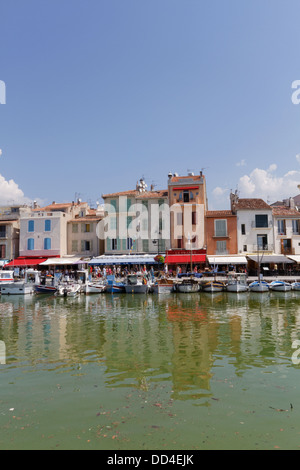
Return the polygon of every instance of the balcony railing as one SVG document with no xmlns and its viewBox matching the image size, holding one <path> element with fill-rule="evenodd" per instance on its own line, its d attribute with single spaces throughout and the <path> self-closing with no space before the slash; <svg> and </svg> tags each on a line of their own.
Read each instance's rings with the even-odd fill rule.
<svg viewBox="0 0 300 470">
<path fill-rule="evenodd" d="M 274 250 L 274 245 L 266 244 L 255 244 L 250 247 L 253 252 L 273 252 Z"/>
</svg>

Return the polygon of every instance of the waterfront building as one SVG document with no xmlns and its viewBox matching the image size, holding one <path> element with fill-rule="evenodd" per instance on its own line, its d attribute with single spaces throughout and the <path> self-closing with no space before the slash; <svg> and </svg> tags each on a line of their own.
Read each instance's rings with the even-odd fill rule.
<svg viewBox="0 0 300 470">
<path fill-rule="evenodd" d="M 58 203 L 54 202 L 47 206 L 41 208 L 36 206 L 32 209 L 30 213 L 22 215 L 20 219 L 20 244 L 19 253 L 20 257 L 34 258 L 39 257 L 61 257 L 67 254 L 67 223 L 82 211 L 88 209 L 88 204 L 79 200 L 77 202 L 65 203 Z"/>
<path fill-rule="evenodd" d="M 274 231 L 275 253 L 285 255 L 289 257 L 291 255 L 297 255 L 300 262 L 300 214 L 295 207 L 294 199 L 291 198 L 284 203 L 286 204 L 272 206 L 273 217 L 274 221 Z"/>
<path fill-rule="evenodd" d="M 16 205 L 11 206 L 1 206 L 0 209 L 0 268 L 9 260 L 16 258 L 19 254 L 20 221 L 20 215 L 30 212 L 30 207 L 26 206 Z"/>
<path fill-rule="evenodd" d="M 67 222 L 67 251 L 68 255 L 84 257 L 90 257 L 102 255 L 104 252 L 104 241 L 97 236 L 97 226 L 104 216 L 104 208 L 98 204 L 97 209 L 86 208 L 86 206 L 80 210 L 78 214 Z"/>
<path fill-rule="evenodd" d="M 103 229 L 102 236 L 105 242 L 105 254 L 111 255 L 124 254 L 153 254 L 164 253 L 170 246 L 170 237 L 168 195 L 168 190 L 156 190 L 152 187 L 148 190 L 144 180 L 140 179 L 137 183 L 135 189 L 126 191 L 101 195 L 104 201 L 105 211 L 105 217 L 103 220 Z"/>
</svg>

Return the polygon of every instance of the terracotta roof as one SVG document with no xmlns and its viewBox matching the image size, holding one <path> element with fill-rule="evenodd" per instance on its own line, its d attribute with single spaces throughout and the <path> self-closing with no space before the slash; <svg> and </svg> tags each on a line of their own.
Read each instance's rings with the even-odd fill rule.
<svg viewBox="0 0 300 470">
<path fill-rule="evenodd" d="M 235 205 L 235 209 L 240 210 L 264 210 L 262 209 L 270 210 L 272 209 L 266 202 L 261 199 L 255 198 L 239 198 L 236 204 Z"/>
<path fill-rule="evenodd" d="M 155 198 L 166 197 L 168 196 L 168 192 L 167 190 L 147 191 L 142 193 L 137 190 L 129 190 L 127 191 L 119 192 L 101 195 L 103 199 L 111 197 L 126 196 L 130 196 L 134 197 L 138 199 L 146 199 Z"/>
<path fill-rule="evenodd" d="M 204 179 L 204 175 L 188 175 L 186 176 L 172 176 L 169 181 L 172 182 L 182 182 L 182 180 L 187 180 L 200 181 L 203 177 Z"/>
<path fill-rule="evenodd" d="M 217 210 L 213 211 L 206 211 L 206 217 L 226 217 L 231 216 L 236 217 L 236 215 L 231 212 L 233 211 L 229 210 Z"/>
<path fill-rule="evenodd" d="M 299 213 L 296 209 L 292 209 L 285 206 L 276 206 L 278 207 L 273 207 L 272 210 L 274 216 L 278 216 L 291 217 L 296 218 L 294 217 L 300 218 L 300 211 Z"/>
<path fill-rule="evenodd" d="M 53 203 L 47 206 L 43 207 L 38 207 L 32 210 L 35 212 L 47 211 L 60 210 L 66 209 L 73 206 L 75 207 L 76 206 L 86 205 L 86 203 L 82 202 L 78 203 L 74 203 L 70 202 L 72 203 Z"/>
</svg>

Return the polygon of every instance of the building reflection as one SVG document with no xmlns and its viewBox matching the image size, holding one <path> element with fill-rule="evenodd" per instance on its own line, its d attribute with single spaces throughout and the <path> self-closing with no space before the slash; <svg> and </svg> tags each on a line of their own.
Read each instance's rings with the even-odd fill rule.
<svg viewBox="0 0 300 470">
<path fill-rule="evenodd" d="M 300 295 L 294 291 L 283 295 L 279 293 L 261 294 L 230 294 L 222 293 L 215 295 L 201 293 L 168 295 L 160 297 L 153 295 L 108 295 L 82 296 L 76 299 L 70 299 L 42 296 L 23 297 L 15 296 L 0 298 L 0 339 L 6 343 L 7 364 L 13 366 L 23 361 L 33 367 L 38 363 L 46 370 L 71 370 L 76 364 L 102 366 L 98 376 L 108 389 L 112 387 L 133 387 L 145 389 L 162 382 L 168 383 L 174 399 L 186 400 L 190 399 L 203 401 L 212 395 L 212 382 L 220 366 L 240 376 L 250 367 L 264 367 L 281 361 L 290 362 L 292 341 L 300 338 Z"/>
</svg>

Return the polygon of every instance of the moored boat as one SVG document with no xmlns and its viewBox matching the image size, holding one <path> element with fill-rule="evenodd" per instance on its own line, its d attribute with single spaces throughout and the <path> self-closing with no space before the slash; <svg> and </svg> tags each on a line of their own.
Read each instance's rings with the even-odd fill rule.
<svg viewBox="0 0 300 470">
<path fill-rule="evenodd" d="M 102 293 L 106 291 L 106 285 L 105 285 L 101 282 L 88 282 L 85 287 L 85 293 L 88 294 Z"/>
<path fill-rule="evenodd" d="M 249 290 L 253 292 L 263 293 L 264 292 L 268 292 L 269 290 L 269 285 L 266 281 L 262 280 L 258 280 L 253 282 L 249 285 Z"/>
<path fill-rule="evenodd" d="M 35 286 L 40 284 L 40 277 L 38 271 L 33 269 L 27 269 L 25 272 L 25 278 L 17 281 L 15 280 L 11 283 L 3 284 L 1 287 L 1 295 L 18 295 L 33 294 L 35 291 Z"/>
<path fill-rule="evenodd" d="M 202 290 L 205 292 L 211 292 L 209 293 L 219 292 L 223 291 L 225 287 L 225 284 L 222 282 L 214 280 L 210 281 L 208 281 L 203 284 L 202 286 Z"/>
<path fill-rule="evenodd" d="M 300 282 L 294 281 L 296 282 L 294 282 L 290 285 L 292 285 L 292 290 L 300 291 Z"/>
<path fill-rule="evenodd" d="M 275 291 L 286 292 L 292 290 L 292 285 L 289 283 L 284 281 L 280 281 L 276 280 L 277 281 L 272 281 L 269 286 L 271 290 Z"/>
<path fill-rule="evenodd" d="M 106 284 L 106 292 L 109 293 L 124 293 L 125 291 L 125 285 L 123 281 L 118 279 L 116 279 L 114 275 L 108 275 L 106 279 L 105 286 Z"/>
<path fill-rule="evenodd" d="M 156 293 L 169 293 L 174 291 L 174 283 L 172 279 L 162 278 L 160 279 L 158 279 L 153 286 L 153 292 Z"/>
<path fill-rule="evenodd" d="M 197 292 L 200 290 L 200 286 L 198 282 L 194 279 L 191 278 L 187 279 L 183 279 L 182 282 L 177 284 L 177 291 L 182 293 L 186 293 Z"/>
<path fill-rule="evenodd" d="M 136 274 L 131 274 L 127 275 L 125 283 L 125 292 L 128 293 L 140 293 L 144 294 L 149 292 L 150 288 L 150 284 L 148 280 L 142 275 L 138 273 Z"/>
<path fill-rule="evenodd" d="M 232 274 L 228 275 L 228 282 L 226 286 L 226 290 L 229 292 L 244 292 L 248 291 L 248 287 L 246 274 L 242 273 L 243 274 Z"/>
</svg>

